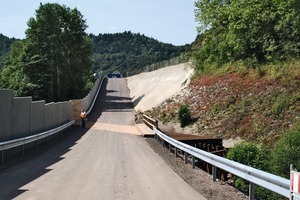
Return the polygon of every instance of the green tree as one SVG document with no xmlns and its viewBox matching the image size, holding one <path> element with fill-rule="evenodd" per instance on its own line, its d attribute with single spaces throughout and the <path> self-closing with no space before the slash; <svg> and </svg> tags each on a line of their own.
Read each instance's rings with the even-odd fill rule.
<svg viewBox="0 0 300 200">
<path fill-rule="evenodd" d="M 26 31 L 26 40 L 27 44 L 26 53 L 24 56 L 25 63 L 23 66 L 23 71 L 31 84 L 39 87 L 42 94 L 38 97 L 51 101 L 55 101 L 64 100 L 72 98 L 81 98 L 85 92 L 85 84 L 89 78 L 91 67 L 92 44 L 86 33 L 84 32 L 87 27 L 86 23 L 82 15 L 76 8 L 72 9 L 57 4 L 46 3 L 48 4 L 40 4 L 39 8 L 36 12 L 36 18 L 30 18 L 28 22 L 28 28 Z M 33 87 L 30 91 L 31 93 L 37 88 Z"/>
<path fill-rule="evenodd" d="M 285 133 L 280 140 L 279 140 L 271 154 L 271 168 L 272 172 L 280 176 L 284 177 L 289 178 L 290 166 L 290 164 L 293 164 L 293 167 L 297 169 L 299 172 L 300 166 L 300 154 L 299 156 L 300 148 L 300 126 L 299 124 L 293 128 Z"/>
<path fill-rule="evenodd" d="M 26 89 L 24 88 L 29 88 L 29 83 L 27 77 L 24 75 L 23 70 L 23 57 L 25 53 L 26 45 L 25 41 L 17 40 L 11 45 L 9 53 L 5 58 L 3 62 L 5 66 L 6 67 L 2 69 L 1 73 L 2 79 L 1 84 L 0 82 L 2 88 L 5 88 L 14 90 L 14 94 L 17 96 L 23 95 L 24 94 Z"/>
<path fill-rule="evenodd" d="M 283 1 L 273 0 L 255 0 L 251 1 L 245 0 L 199 0 L 195 2 L 195 16 L 200 25 L 197 29 L 202 38 L 199 52 L 195 54 L 195 58 L 199 64 L 212 63 L 221 64 L 233 61 L 244 60 L 250 60 L 258 63 L 262 63 L 277 60 L 283 60 L 299 56 L 300 37 L 300 25 L 299 14 L 300 8 L 298 0 Z"/>
</svg>

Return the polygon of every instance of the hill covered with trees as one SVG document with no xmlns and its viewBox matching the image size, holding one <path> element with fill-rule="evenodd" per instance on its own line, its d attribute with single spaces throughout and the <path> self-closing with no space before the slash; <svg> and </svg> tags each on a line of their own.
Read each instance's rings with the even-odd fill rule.
<svg viewBox="0 0 300 200">
<path fill-rule="evenodd" d="M 62 25 L 52 26 L 52 32 L 43 33 L 45 37 L 40 37 L 33 32 L 37 31 L 35 26 L 39 26 L 46 29 L 51 21 L 43 25 L 39 23 L 40 18 L 35 19 L 36 22 L 30 19 L 29 27 L 26 38 L 22 40 L 11 39 L 0 34 L 0 88 L 9 88 L 14 90 L 15 95 L 19 96 L 26 95 L 33 96 L 34 99 L 46 99 L 47 101 L 58 100 L 64 100 L 70 98 L 78 98 L 84 95 L 91 84 L 88 80 L 90 75 L 96 72 L 109 73 L 117 70 L 121 72 L 124 76 L 131 75 L 144 71 L 146 66 L 180 56 L 180 59 L 185 59 L 184 54 L 190 47 L 190 43 L 183 46 L 177 46 L 160 42 L 154 39 L 141 34 L 128 31 L 122 33 L 91 35 L 86 35 L 82 31 L 82 35 L 77 35 L 71 34 L 69 28 Z M 47 9 L 51 10 L 54 6 L 61 7 L 58 5 L 54 5 L 49 4 Z M 61 17 L 59 13 L 53 13 L 58 20 Z M 79 26 L 85 27 L 84 21 Z M 88 65 L 83 67 L 81 61 Z M 40 11 L 45 8 L 47 6 L 42 6 Z M 82 45 L 77 47 L 73 49 L 75 45 Z M 62 46 L 62 41 L 66 41 Z M 66 84 L 69 89 L 65 88 Z M 88 81 L 87 85 L 84 81 Z M 71 79 L 70 74 L 73 74 Z"/>
<path fill-rule="evenodd" d="M 133 33 L 130 31 L 126 31 L 122 33 L 106 34 L 100 34 L 96 36 L 92 34 L 89 35 L 93 42 L 93 48 L 94 70 L 99 70 L 105 72 L 111 72 L 117 70 L 124 74 L 124 75 L 129 74 L 131 75 L 140 72 L 144 67 L 148 65 L 166 60 L 179 56 L 183 53 L 185 53 L 190 47 L 189 43 L 183 46 L 173 46 L 175 45 L 160 42 L 157 40 L 139 33 Z"/>
</svg>

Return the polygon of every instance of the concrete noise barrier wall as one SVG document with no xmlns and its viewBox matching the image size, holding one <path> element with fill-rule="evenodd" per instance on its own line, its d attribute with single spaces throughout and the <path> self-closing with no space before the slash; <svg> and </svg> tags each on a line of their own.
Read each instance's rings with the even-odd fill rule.
<svg viewBox="0 0 300 200">
<path fill-rule="evenodd" d="M 0 89 L 0 109 L 1 113 L 0 118 L 0 142 L 11 140 L 28 136 L 36 134 L 59 126 L 70 121 L 71 119 L 71 101 L 54 103 L 45 104 L 45 100 L 39 101 L 32 101 L 32 97 L 13 97 L 13 90 L 4 90 Z"/>
<path fill-rule="evenodd" d="M 46 131 L 55 128 L 64 124 L 72 120 L 72 106 L 71 101 L 59 102 L 53 103 L 53 102 L 45 104 L 45 100 L 37 101 L 32 101 L 32 97 L 13 97 L 13 91 L 5 89 L 0 89 L 0 142 L 2 142 L 20 138 L 32 135 Z M 81 99 L 81 105 L 83 109 L 87 110 L 90 108 L 97 93 L 98 89 L 101 85 L 102 77 L 99 77 L 95 82 L 94 86 L 85 98 Z"/>
</svg>

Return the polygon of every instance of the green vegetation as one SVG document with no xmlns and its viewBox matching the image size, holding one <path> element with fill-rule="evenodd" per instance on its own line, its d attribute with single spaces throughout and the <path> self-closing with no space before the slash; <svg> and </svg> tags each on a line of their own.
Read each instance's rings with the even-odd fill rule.
<svg viewBox="0 0 300 200">
<path fill-rule="evenodd" d="M 300 165 L 300 156 L 298 153 L 300 150 L 300 126 L 297 125 L 286 132 L 283 136 L 277 143 L 274 148 L 270 149 L 251 142 L 243 142 L 234 146 L 234 147 L 230 149 L 227 155 L 227 158 L 249 166 L 281 176 L 289 179 L 290 175 L 290 164 L 293 164 L 293 168 L 299 169 Z M 272 200 L 281 199 L 285 199 L 278 195 L 274 194 L 267 190 L 261 187 L 256 188 L 256 192 L 258 199 L 268 199 Z M 234 177 L 234 185 L 241 190 L 248 193 L 248 182 L 238 177 Z"/>
<path fill-rule="evenodd" d="M 155 69 L 169 65 L 185 62 L 187 58 L 184 53 L 190 48 L 190 45 L 178 46 L 163 43 L 156 40 L 140 34 L 135 34 L 128 31 L 121 33 L 110 34 L 88 35 L 84 32 L 87 27 L 86 23 L 81 14 L 77 9 L 71 9 L 61 5 L 47 3 L 39 7 L 35 18 L 31 18 L 28 22 L 28 28 L 26 32 L 26 38 L 23 40 L 10 39 L 0 34 L 0 88 L 6 88 L 13 89 L 16 96 L 32 96 L 34 100 L 44 99 L 48 102 L 53 101 L 81 98 L 87 93 L 92 85 L 93 79 L 91 75 L 95 72 L 109 73 L 118 70 L 125 76 Z"/>
<path fill-rule="evenodd" d="M 87 25 L 82 15 L 77 9 L 73 9 L 54 3 L 39 4 L 41 5 L 36 11 L 36 16 L 29 19 L 28 24 L 28 28 L 26 31 L 26 39 L 13 43 L 7 56 L 4 60 L 4 69 L 2 70 L 0 83 L 2 88 L 6 88 L 13 89 L 16 96 L 32 96 L 34 100 L 39 99 L 45 99 L 47 102 L 52 101 L 58 101 L 78 98 L 82 98 L 86 94 L 87 90 L 86 84 L 89 84 L 92 62 L 92 42 L 85 32 Z"/>
<path fill-rule="evenodd" d="M 129 31 L 126 31 L 122 33 L 108 34 L 100 34 L 96 36 L 92 34 L 89 35 L 93 42 L 93 48 L 94 70 L 97 71 L 108 72 L 112 72 L 116 70 L 120 71 L 125 76 L 139 73 L 145 70 L 145 67 L 151 64 L 171 59 L 172 58 L 177 57 L 184 53 L 189 49 L 190 45 L 179 46 L 175 46 L 171 44 L 166 44 L 158 41 L 154 39 L 138 33 L 133 33 Z"/>
<path fill-rule="evenodd" d="M 228 151 L 227 158 L 238 162 L 264 171 L 269 171 L 269 173 L 271 168 L 270 154 L 270 150 L 254 143 L 248 142 L 243 142 L 241 143 L 236 145 Z M 256 187 L 256 199 L 273 200 L 274 200 L 285 199 L 279 195 L 273 193 L 262 187 Z M 243 179 L 234 176 L 233 178 L 234 184 L 237 188 L 244 192 L 248 193 L 249 191 L 249 183 Z"/>
<path fill-rule="evenodd" d="M 17 39 L 13 38 L 12 39 L 7 37 L 0 33 L 0 71 L 3 67 L 3 61 L 5 56 L 6 56 L 9 51 L 11 44 Z"/>
<path fill-rule="evenodd" d="M 272 172 L 286 178 L 289 178 L 290 164 L 294 164 L 292 166 L 298 170 L 300 169 L 300 154 L 299 156 L 300 149 L 300 125 L 294 127 L 290 130 L 286 132 L 278 142 L 272 152 L 271 157 L 272 158 L 270 163 L 271 169 Z"/>
<path fill-rule="evenodd" d="M 178 114 L 178 119 L 180 122 L 181 127 L 185 127 L 186 126 L 192 122 L 191 113 L 189 108 L 188 105 L 182 105 L 179 107 Z"/>
<path fill-rule="evenodd" d="M 242 62 L 244 66 L 255 67 L 260 64 L 278 61 L 285 61 L 290 59 L 299 57 L 300 33 L 300 22 L 299 18 L 300 4 L 297 0 L 286 1 L 254 0 L 253 1 L 241 0 L 226 1 L 220 0 L 199 0 L 194 3 L 196 8 L 195 13 L 196 19 L 199 23 L 198 31 L 199 35 L 194 44 L 193 49 L 193 59 L 198 70 L 201 71 L 213 68 L 218 68 L 225 64 L 233 62 Z"/>
</svg>

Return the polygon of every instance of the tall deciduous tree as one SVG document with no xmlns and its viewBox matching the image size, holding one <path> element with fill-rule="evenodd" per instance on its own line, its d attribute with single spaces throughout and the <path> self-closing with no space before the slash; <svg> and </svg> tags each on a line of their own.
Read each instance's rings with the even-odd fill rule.
<svg viewBox="0 0 300 200">
<path fill-rule="evenodd" d="M 223 63 L 233 61 L 250 59 L 260 63 L 278 60 L 284 60 L 293 57 L 299 57 L 300 37 L 300 22 L 299 17 L 300 7 L 299 0 L 282 1 L 278 0 L 199 0 L 194 3 L 196 8 L 195 13 L 196 19 L 199 23 L 198 32 L 203 38 L 200 45 L 202 49 L 198 58 L 204 59 L 201 62 L 209 61 Z"/>
<path fill-rule="evenodd" d="M 80 98 L 84 93 L 85 83 L 89 77 L 91 68 L 92 44 L 85 31 L 87 27 L 86 22 L 83 18 L 82 14 L 76 9 L 72 9 L 57 4 L 46 3 L 48 4 L 40 4 L 39 10 L 36 10 L 36 16 L 28 20 L 28 28 L 26 32 L 26 39 L 27 47 L 25 53 L 25 62 L 23 71 L 28 78 L 32 86 L 38 87 L 44 96 L 40 96 L 48 101 L 55 101 L 73 98 Z M 37 90 L 33 87 L 31 91 Z"/>
</svg>

